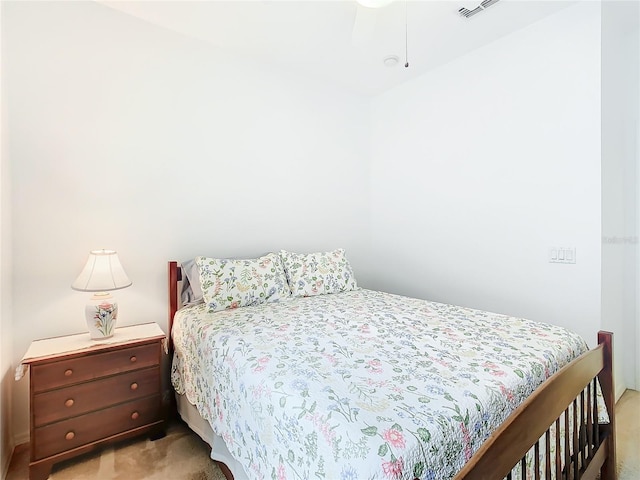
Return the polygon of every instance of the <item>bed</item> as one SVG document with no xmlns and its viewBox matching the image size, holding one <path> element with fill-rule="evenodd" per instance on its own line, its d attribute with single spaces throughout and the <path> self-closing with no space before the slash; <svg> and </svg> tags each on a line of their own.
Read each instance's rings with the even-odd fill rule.
<svg viewBox="0 0 640 480">
<path fill-rule="evenodd" d="M 296 478 L 359 479 L 501 479 L 506 478 L 615 479 L 615 434 L 611 333 L 599 332 L 598 346 L 590 351 L 582 338 L 560 327 L 502 315 L 358 288 L 343 250 L 304 255 L 284 251 L 257 259 L 232 261 L 202 257 L 188 266 L 193 284 L 194 264 L 207 300 L 199 302 L 185 294 L 188 277 L 177 262 L 169 262 L 169 321 L 172 355 L 171 380 L 180 417 L 212 447 L 212 455 L 229 479 Z"/>
</svg>

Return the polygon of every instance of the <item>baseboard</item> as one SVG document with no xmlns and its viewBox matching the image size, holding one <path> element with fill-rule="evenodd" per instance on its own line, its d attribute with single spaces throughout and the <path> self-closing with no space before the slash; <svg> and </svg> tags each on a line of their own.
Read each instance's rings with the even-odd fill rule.
<svg viewBox="0 0 640 480">
<path fill-rule="evenodd" d="M 626 386 L 620 384 L 621 382 L 617 385 L 616 384 L 615 393 L 615 402 L 617 403 L 626 390 Z"/>
<path fill-rule="evenodd" d="M 5 459 L 5 454 L 4 450 L 2 453 L 3 457 L 2 460 L 6 462 L 2 465 L 1 474 L 0 479 L 5 480 L 7 476 L 13 455 L 13 454 L 15 447 L 14 445 L 10 444 L 7 449 L 8 453 Z"/>
<path fill-rule="evenodd" d="M 30 439 L 30 437 L 29 432 L 23 432 L 23 433 L 15 435 L 14 438 L 14 442 L 15 446 L 19 446 L 26 443 L 29 443 Z"/>
</svg>

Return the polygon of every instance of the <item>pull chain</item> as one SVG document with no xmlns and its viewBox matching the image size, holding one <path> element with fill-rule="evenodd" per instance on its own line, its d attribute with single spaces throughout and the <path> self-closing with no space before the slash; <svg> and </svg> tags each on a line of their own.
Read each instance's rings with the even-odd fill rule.
<svg viewBox="0 0 640 480">
<path fill-rule="evenodd" d="M 405 68 L 409 68 L 408 55 L 408 13 L 407 0 L 405 0 L 405 64 Z"/>
</svg>

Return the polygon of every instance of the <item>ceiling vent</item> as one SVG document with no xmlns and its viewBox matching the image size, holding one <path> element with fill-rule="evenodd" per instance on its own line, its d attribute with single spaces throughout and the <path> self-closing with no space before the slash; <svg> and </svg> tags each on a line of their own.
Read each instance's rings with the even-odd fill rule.
<svg viewBox="0 0 640 480">
<path fill-rule="evenodd" d="M 458 11 L 459 14 L 464 17 L 467 18 L 471 17 L 483 11 L 490 6 L 498 2 L 500 0 L 483 0 L 477 7 L 470 10 L 464 7 L 460 8 Z"/>
</svg>

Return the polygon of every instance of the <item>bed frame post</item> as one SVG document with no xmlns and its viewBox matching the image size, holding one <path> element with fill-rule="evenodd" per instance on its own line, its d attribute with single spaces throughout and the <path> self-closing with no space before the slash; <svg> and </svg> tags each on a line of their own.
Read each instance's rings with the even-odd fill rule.
<svg viewBox="0 0 640 480">
<path fill-rule="evenodd" d="M 172 338 L 172 330 L 174 317 L 178 309 L 178 283 L 182 278 L 182 272 L 176 261 L 168 261 L 168 274 L 169 282 L 168 289 L 169 301 L 168 322 L 167 349 L 170 365 L 173 360 L 174 345 Z M 168 384 L 170 393 L 168 419 L 179 419 L 175 394 L 171 381 L 171 366 L 169 366 Z"/>
<path fill-rule="evenodd" d="M 615 412 L 615 392 L 613 374 L 613 347 L 612 332 L 600 331 L 598 334 L 598 343 L 603 345 L 603 357 L 604 367 L 598 377 L 609 418 L 609 429 L 607 441 L 607 457 L 601 469 L 601 480 L 616 480 L 616 443 Z"/>
<path fill-rule="evenodd" d="M 169 283 L 168 287 L 169 305 L 168 329 L 169 333 L 168 337 L 169 343 L 169 354 L 173 354 L 173 344 L 171 335 L 173 320 L 178 308 L 178 283 L 181 279 L 181 271 L 176 261 L 168 261 L 168 271 Z"/>
</svg>

